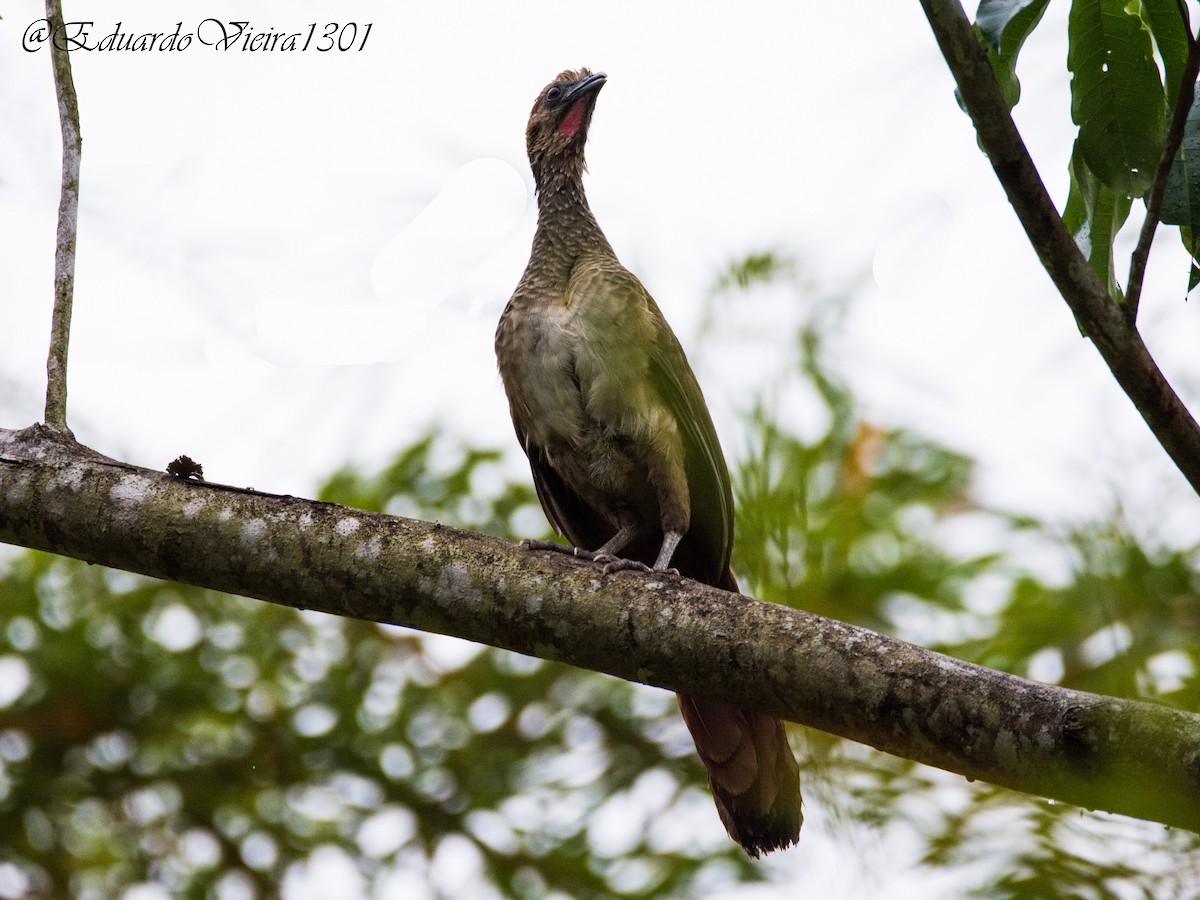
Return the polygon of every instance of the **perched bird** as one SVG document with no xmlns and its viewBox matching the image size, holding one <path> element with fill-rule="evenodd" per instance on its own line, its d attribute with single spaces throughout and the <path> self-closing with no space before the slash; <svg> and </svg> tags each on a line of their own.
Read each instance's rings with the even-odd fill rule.
<svg viewBox="0 0 1200 900">
<path fill-rule="evenodd" d="M 583 189 L 584 148 L 598 93 L 607 76 L 583 70 L 562 72 L 536 99 L 526 130 L 527 150 L 537 190 L 539 216 L 529 263 L 499 322 L 496 337 L 497 358 L 518 440 L 528 457 L 539 499 L 551 523 L 573 543 L 572 552 L 605 563 L 606 571 L 625 568 L 677 569 L 680 574 L 729 591 L 738 591 L 730 566 L 733 531 L 733 504 L 729 474 L 703 395 L 678 341 L 652 298 L 637 278 L 621 265 L 590 209 Z M 796 843 L 802 819 L 798 772 L 781 720 L 722 703 L 680 696 L 679 705 L 705 767 L 720 817 L 730 835 L 753 857 Z"/>
</svg>

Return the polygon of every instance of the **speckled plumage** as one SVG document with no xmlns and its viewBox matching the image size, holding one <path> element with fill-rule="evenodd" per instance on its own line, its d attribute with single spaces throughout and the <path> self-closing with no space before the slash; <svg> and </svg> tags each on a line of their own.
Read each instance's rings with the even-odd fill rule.
<svg viewBox="0 0 1200 900">
<path fill-rule="evenodd" d="M 529 459 L 538 495 L 550 521 L 577 547 L 665 568 L 669 562 L 683 575 L 736 592 L 737 586 L 729 567 L 733 535 L 733 505 L 728 472 L 702 393 L 682 349 L 658 307 L 637 278 L 621 265 L 589 208 L 583 188 L 584 148 L 597 94 L 605 78 L 585 70 L 562 72 L 537 98 L 527 128 L 527 148 L 538 192 L 539 218 L 529 264 L 501 318 L 496 335 L 497 359 L 518 438 Z M 720 815 L 730 834 L 753 856 L 794 843 L 802 820 L 797 769 L 780 720 L 723 704 L 680 697 L 680 706 L 708 773 Z"/>
</svg>

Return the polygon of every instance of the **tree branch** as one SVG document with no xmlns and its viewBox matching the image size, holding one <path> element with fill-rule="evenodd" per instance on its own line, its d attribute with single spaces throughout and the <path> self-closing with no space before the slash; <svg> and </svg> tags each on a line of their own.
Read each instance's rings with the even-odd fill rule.
<svg viewBox="0 0 1200 900">
<path fill-rule="evenodd" d="M 1111 299 L 1084 259 L 1047 192 L 1012 119 L 986 55 L 958 0 L 920 0 L 982 145 L 1038 257 L 1076 319 L 1096 347 L 1115 378 L 1193 489 L 1200 494 L 1200 428 L 1158 367 L 1131 321 Z"/>
<path fill-rule="evenodd" d="M 1157 226 L 1172 165 L 1183 139 L 1188 116 L 1195 96 L 1195 86 L 1200 70 L 1200 42 L 1188 32 L 1188 53 L 1171 121 L 1146 205 L 1146 213 L 1131 260 L 1125 301 L 1127 314 L 1131 322 L 1136 321 L 1141 291 L 1152 242 Z"/>
<path fill-rule="evenodd" d="M 303 608 L 441 633 L 770 713 L 972 778 L 1039 795 L 1200 831 L 1200 717 L 1151 705 L 1048 686 L 962 662 L 864 629 L 676 578 L 623 573 L 604 577 L 594 565 L 557 554 L 527 552 L 498 539 L 428 523 L 179 478 L 110 460 L 41 425 L 19 431 L 0 430 L 0 540 L 139 573 Z"/>
<path fill-rule="evenodd" d="M 63 29 L 63 18 L 59 0 L 46 0 L 46 10 L 51 32 L 50 53 L 57 96 L 63 143 L 61 188 L 55 259 L 55 293 L 50 344 L 47 362 L 47 389 L 45 411 L 46 425 L 66 431 L 67 361 L 73 298 L 81 153 L 81 138 L 78 107 L 68 52 L 59 42 Z"/>
</svg>

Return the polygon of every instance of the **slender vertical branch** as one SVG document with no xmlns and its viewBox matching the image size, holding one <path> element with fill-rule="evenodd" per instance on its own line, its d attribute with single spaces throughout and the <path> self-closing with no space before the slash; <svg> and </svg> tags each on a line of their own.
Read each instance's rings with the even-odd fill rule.
<svg viewBox="0 0 1200 900">
<path fill-rule="evenodd" d="M 52 36 L 50 48 L 63 142 L 61 189 L 55 254 L 54 299 L 50 345 L 47 364 L 46 425 L 66 431 L 67 360 L 74 285 L 81 147 L 78 105 L 67 48 L 60 44 L 63 26 L 63 17 L 59 0 L 46 0 L 46 11 Z"/>
<path fill-rule="evenodd" d="M 1160 215 L 1167 182 L 1177 153 L 1182 142 L 1189 112 L 1193 103 L 1197 78 L 1200 73 L 1200 42 L 1189 33 L 1188 38 L 1189 49 L 1174 110 L 1161 157 L 1157 165 L 1154 178 L 1147 201 L 1146 214 L 1131 261 L 1125 303 L 1126 312 L 1131 322 L 1136 321 L 1141 291 L 1152 242 Z"/>
</svg>

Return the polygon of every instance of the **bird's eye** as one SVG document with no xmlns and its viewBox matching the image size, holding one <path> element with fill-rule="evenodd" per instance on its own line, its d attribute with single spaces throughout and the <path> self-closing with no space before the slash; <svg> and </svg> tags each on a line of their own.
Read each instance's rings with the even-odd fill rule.
<svg viewBox="0 0 1200 900">
<path fill-rule="evenodd" d="M 551 104 L 557 102 L 561 97 L 563 93 L 562 88 L 556 85 L 550 88 L 546 95 L 546 101 Z"/>
</svg>

